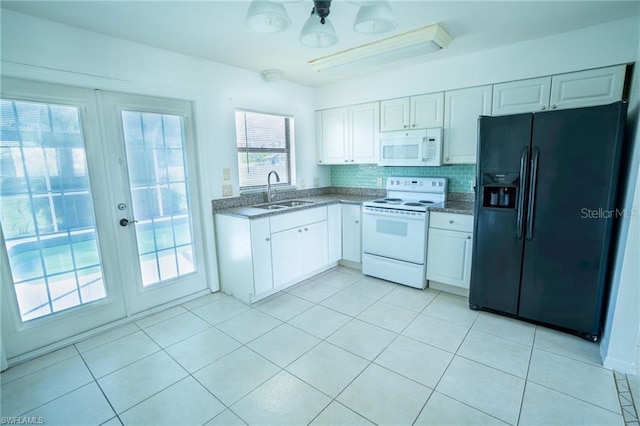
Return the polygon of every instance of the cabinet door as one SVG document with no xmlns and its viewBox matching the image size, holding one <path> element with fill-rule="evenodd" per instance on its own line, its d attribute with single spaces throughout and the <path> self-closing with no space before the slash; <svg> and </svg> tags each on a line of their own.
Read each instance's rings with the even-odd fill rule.
<svg viewBox="0 0 640 426">
<path fill-rule="evenodd" d="M 385 100 L 380 102 L 380 109 L 381 113 L 380 124 L 380 131 L 391 131 L 404 130 L 409 128 L 410 112 L 410 98 L 398 98 L 400 99 Z"/>
<path fill-rule="evenodd" d="M 411 123 L 411 128 L 437 128 L 443 126 L 444 118 L 444 92 L 429 94 L 411 97 L 410 103 Z"/>
<path fill-rule="evenodd" d="M 505 115 L 540 111 L 548 109 L 551 89 L 551 77 L 538 78 L 497 84 L 493 86 L 493 96 L 492 115 Z"/>
<path fill-rule="evenodd" d="M 349 261 L 361 263 L 361 207 L 358 205 L 348 205 L 344 204 L 342 212 L 342 258 Z"/>
<path fill-rule="evenodd" d="M 435 228 L 429 228 L 428 239 L 427 271 L 426 278 L 431 280 L 467 289 L 469 288 L 471 266 L 472 242 L 472 234 L 467 232 L 452 231 Z"/>
<path fill-rule="evenodd" d="M 361 164 L 377 164 L 379 160 L 379 134 L 378 130 L 379 122 L 379 102 L 375 102 L 353 106 L 349 108 L 350 150 L 350 163 Z"/>
<path fill-rule="evenodd" d="M 270 231 L 269 218 L 251 220 L 250 226 L 251 232 L 251 242 L 253 269 L 254 285 L 254 294 L 258 295 L 273 288 L 272 269 L 272 265 L 271 261 L 272 255 L 270 237 Z"/>
<path fill-rule="evenodd" d="M 445 114 L 443 164 L 471 164 L 476 162 L 477 152 L 477 124 L 479 115 L 490 115 L 491 111 L 492 91 L 491 85 L 445 92 Z"/>
<path fill-rule="evenodd" d="M 322 111 L 322 164 L 344 164 L 347 160 L 348 136 L 348 121 L 349 119 L 348 108 L 337 108 Z"/>
<path fill-rule="evenodd" d="M 327 221 L 323 221 L 303 226 L 300 236 L 300 245 L 298 246 L 302 256 L 303 274 L 307 274 L 327 266 L 328 262 L 328 238 Z"/>
<path fill-rule="evenodd" d="M 553 76 L 552 80 L 551 97 L 551 109 L 557 109 L 577 108 L 588 106 L 604 105 L 621 100 L 622 96 L 626 65 L 584 71 Z"/>
<path fill-rule="evenodd" d="M 340 204 L 335 204 L 327 207 L 328 214 L 327 216 L 328 238 L 328 263 L 338 262 L 342 257 L 342 210 L 343 206 Z"/>
<path fill-rule="evenodd" d="M 303 275 L 302 252 L 305 248 L 300 246 L 302 228 L 295 228 L 289 230 L 278 232 L 271 234 L 272 266 L 273 264 L 273 286 L 277 287 L 291 282 Z"/>
</svg>

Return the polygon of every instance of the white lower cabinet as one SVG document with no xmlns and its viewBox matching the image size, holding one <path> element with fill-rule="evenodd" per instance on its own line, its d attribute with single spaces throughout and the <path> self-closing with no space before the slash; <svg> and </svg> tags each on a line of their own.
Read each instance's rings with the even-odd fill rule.
<svg viewBox="0 0 640 426">
<path fill-rule="evenodd" d="M 255 219 L 215 214 L 217 253 L 221 290 L 249 303 L 259 300 L 335 265 L 338 259 L 329 260 L 329 222 L 333 224 L 338 219 L 328 217 L 328 207 L 317 207 Z"/>
<path fill-rule="evenodd" d="M 342 259 L 345 260 L 357 263 L 361 263 L 361 206 L 344 204 L 342 207 Z"/>
<path fill-rule="evenodd" d="M 468 292 L 470 280 L 473 236 L 473 216 L 469 215 L 435 212 L 431 212 L 430 217 L 430 224 L 428 234 L 427 259 L 427 270 L 426 277 L 431 287 L 443 290 L 449 290 L 439 286 L 440 283 L 460 289 L 462 295 Z"/>
<path fill-rule="evenodd" d="M 271 248 L 274 288 L 300 281 L 301 277 L 306 276 L 320 269 L 328 264 L 328 245 L 327 220 L 322 221 L 271 234 Z"/>
<path fill-rule="evenodd" d="M 252 220 L 237 217 L 215 214 L 216 234 L 216 245 L 220 279 L 222 290 L 248 303 L 257 300 L 255 295 L 268 294 L 273 290 L 273 285 L 271 255 L 271 243 L 270 222 L 268 217 Z"/>
</svg>

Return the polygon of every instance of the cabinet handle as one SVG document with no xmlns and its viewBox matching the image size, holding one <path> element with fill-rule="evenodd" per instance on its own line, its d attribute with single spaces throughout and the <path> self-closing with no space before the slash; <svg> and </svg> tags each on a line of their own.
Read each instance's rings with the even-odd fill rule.
<svg viewBox="0 0 640 426">
<path fill-rule="evenodd" d="M 302 231 L 302 229 L 298 229 L 298 232 L 301 233 Z"/>
<path fill-rule="evenodd" d="M 541 110 L 546 110 L 547 108 L 547 106 L 546 105 L 542 105 L 541 108 Z"/>
<path fill-rule="evenodd" d="M 354 162 L 353 158 L 352 160 L 351 158 L 351 162 Z"/>
<path fill-rule="evenodd" d="M 354 222 L 357 224 L 359 224 L 359 221 L 357 220 Z"/>
<path fill-rule="evenodd" d="M 308 231 L 308 228 L 304 228 L 304 231 Z"/>
<path fill-rule="evenodd" d="M 414 124 L 413 122 L 412 127 L 414 127 L 415 129 L 416 125 L 415 122 Z"/>
<path fill-rule="evenodd" d="M 557 105 L 551 105 L 553 106 L 550 108 L 555 109 L 557 108 Z"/>
<path fill-rule="evenodd" d="M 467 236 L 467 239 L 471 239 L 471 236 Z"/>
<path fill-rule="evenodd" d="M 346 159 L 344 161 L 345 163 L 349 161 L 350 160 Z"/>
<path fill-rule="evenodd" d="M 319 160 L 318 163 L 322 163 L 322 160 Z"/>
<path fill-rule="evenodd" d="M 449 161 L 449 157 L 447 157 L 446 156 L 445 161 Z"/>
<path fill-rule="evenodd" d="M 407 125 L 403 125 L 403 128 L 407 129 L 405 128 L 409 127 Z"/>
<path fill-rule="evenodd" d="M 449 223 L 452 224 L 454 223 L 454 220 L 449 220 Z"/>
<path fill-rule="evenodd" d="M 268 237 L 264 240 L 268 242 L 269 240 L 270 242 L 270 238 Z"/>
</svg>

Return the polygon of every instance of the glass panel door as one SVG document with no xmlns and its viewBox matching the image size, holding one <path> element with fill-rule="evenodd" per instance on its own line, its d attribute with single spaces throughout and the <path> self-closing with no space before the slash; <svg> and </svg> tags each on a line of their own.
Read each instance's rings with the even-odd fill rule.
<svg viewBox="0 0 640 426">
<path fill-rule="evenodd" d="M 7 358 L 12 359 L 49 345 L 65 345 L 68 339 L 125 317 L 126 313 L 121 283 L 116 278 L 119 270 L 115 249 L 115 216 L 109 211 L 108 182 L 103 161 L 106 150 L 101 140 L 96 97 L 92 90 L 15 79 L 3 78 L 0 100 L 0 250 L 1 332 Z"/>
<path fill-rule="evenodd" d="M 135 229 L 142 283 L 145 287 L 194 273 L 196 267 L 190 209 L 185 159 L 185 144 L 183 118 L 177 115 L 123 111 L 121 113 L 126 150 L 132 206 L 136 222 Z"/>
<path fill-rule="evenodd" d="M 1 183 L 0 190 L 0 217 L 21 319 L 26 321 L 105 298 L 106 294 L 97 240 L 92 196 L 88 176 L 79 107 L 1 99 L 0 134 Z"/>
<path fill-rule="evenodd" d="M 124 289 L 125 299 L 130 312 L 134 313 L 208 289 L 204 267 L 199 266 L 204 256 L 200 227 L 200 203 L 195 182 L 196 153 L 191 125 L 191 103 L 184 101 L 105 92 L 100 95 L 106 122 L 105 139 L 110 146 L 110 182 L 112 182 L 112 206 L 126 206 L 121 212 L 117 236 L 121 264 L 122 280 L 136 281 Z"/>
</svg>

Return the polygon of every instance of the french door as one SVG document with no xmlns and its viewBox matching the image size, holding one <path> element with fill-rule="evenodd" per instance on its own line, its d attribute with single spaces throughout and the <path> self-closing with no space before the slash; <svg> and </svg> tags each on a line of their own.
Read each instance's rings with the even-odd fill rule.
<svg viewBox="0 0 640 426">
<path fill-rule="evenodd" d="M 206 289 L 200 226 L 200 212 L 195 175 L 195 151 L 192 127 L 191 106 L 189 102 L 105 92 L 4 78 L 2 82 L 0 129 L 0 240 L 0 260 L 2 283 L 2 337 L 7 357 L 12 358 L 123 318 Z"/>
</svg>

